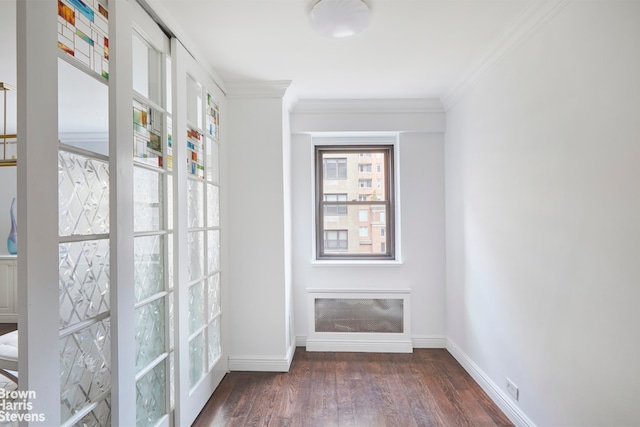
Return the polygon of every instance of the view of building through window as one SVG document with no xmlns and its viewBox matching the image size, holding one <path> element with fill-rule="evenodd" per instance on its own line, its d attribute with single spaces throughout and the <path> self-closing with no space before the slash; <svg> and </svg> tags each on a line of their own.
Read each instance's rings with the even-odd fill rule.
<svg viewBox="0 0 640 427">
<path fill-rule="evenodd" d="M 389 220 L 393 215 L 393 145 L 374 145 L 372 146 L 316 146 L 317 211 L 317 221 L 318 258 L 358 258 L 393 259 L 393 225 Z"/>
</svg>

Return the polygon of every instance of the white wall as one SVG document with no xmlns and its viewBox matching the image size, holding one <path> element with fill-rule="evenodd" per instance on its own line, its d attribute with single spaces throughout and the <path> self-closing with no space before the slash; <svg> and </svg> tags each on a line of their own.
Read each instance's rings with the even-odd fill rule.
<svg viewBox="0 0 640 427">
<path fill-rule="evenodd" d="M 628 426 L 640 424 L 640 238 L 640 1 L 573 1 L 486 75 L 461 101 L 447 112 L 446 161 L 447 229 L 447 337 L 504 392 L 506 376 L 520 387 L 520 400 L 514 404 L 538 426 Z"/>
<path fill-rule="evenodd" d="M 315 112 L 293 114 L 292 127 L 296 132 L 313 131 L 383 131 L 400 131 L 410 128 L 413 132 L 401 133 L 399 145 L 399 185 L 402 265 L 389 266 L 330 266 L 313 264 L 313 148 L 310 134 L 295 132 L 292 143 L 293 169 L 293 273 L 295 328 L 299 345 L 303 345 L 307 335 L 307 289 L 376 289 L 411 288 L 412 304 L 411 328 L 414 347 L 444 346 L 445 326 L 444 220 L 444 113 L 374 113 L 371 108 L 364 112 L 344 112 L 345 106 L 336 101 L 336 114 Z M 391 111 L 394 107 L 390 101 L 385 107 Z M 347 117 L 358 117 L 350 122 Z"/>
<path fill-rule="evenodd" d="M 15 0 L 0 0 L 0 6 L 2 10 L 0 14 L 0 81 L 17 87 L 16 56 L 16 5 Z M 0 254 L 8 254 L 6 240 L 11 226 L 9 212 L 12 199 L 16 196 L 16 167 L 0 167 Z M 7 96 L 7 133 L 16 133 L 16 91 L 8 91 Z M 3 131 L 4 105 L 0 91 L 0 135 Z"/>
<path fill-rule="evenodd" d="M 230 298 L 229 319 L 229 340 L 230 370 L 288 370 L 291 349 L 287 346 L 289 313 L 287 309 L 287 269 L 286 218 L 290 215 L 286 214 L 285 147 L 282 92 L 280 97 L 262 98 L 233 97 L 233 89 L 228 99 L 228 133 L 229 221 L 229 262 L 228 275 Z"/>
</svg>

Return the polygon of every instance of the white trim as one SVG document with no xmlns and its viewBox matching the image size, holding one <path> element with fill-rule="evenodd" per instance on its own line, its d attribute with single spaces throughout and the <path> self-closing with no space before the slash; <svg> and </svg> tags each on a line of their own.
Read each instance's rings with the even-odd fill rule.
<svg viewBox="0 0 640 427">
<path fill-rule="evenodd" d="M 435 336 L 427 335 L 419 336 L 414 335 L 412 338 L 413 348 L 418 348 L 431 349 L 429 348 L 438 349 L 442 349 L 446 348 L 447 344 L 447 338 L 444 336 Z"/>
<path fill-rule="evenodd" d="M 293 107 L 293 112 L 297 114 L 316 114 L 331 113 L 336 114 L 349 113 L 441 113 L 445 111 L 443 106 L 439 99 L 429 98 L 425 99 L 355 99 L 333 100 L 309 99 L 301 100 Z"/>
<path fill-rule="evenodd" d="M 232 81 L 226 83 L 227 93 L 227 99 L 237 99 L 274 98 L 281 99 L 284 97 L 287 90 L 291 86 L 291 81 L 287 80 L 280 81 Z"/>
<path fill-rule="evenodd" d="M 285 356 L 259 356 L 249 355 L 229 356 L 229 371 L 275 372 L 288 372 L 292 361 L 295 348 L 294 346 L 290 346 Z"/>
<path fill-rule="evenodd" d="M 311 352 L 315 351 L 322 352 L 373 352 L 396 353 L 413 353 L 413 346 L 411 340 L 340 340 L 318 339 L 306 339 L 306 349 Z"/>
<path fill-rule="evenodd" d="M 527 416 L 501 388 L 496 385 L 483 370 L 454 342 L 448 338 L 446 348 L 449 352 L 462 366 L 489 396 L 494 402 L 517 427 L 537 427 Z"/>
<path fill-rule="evenodd" d="M 340 294 L 339 297 L 346 293 L 351 294 L 367 294 L 372 296 L 372 298 L 381 294 L 409 294 L 412 290 L 409 288 L 381 289 L 377 289 L 367 288 L 363 289 L 341 288 L 306 288 L 307 293 Z"/>
<path fill-rule="evenodd" d="M 557 0 L 555 1 L 533 1 L 506 32 L 491 46 L 480 60 L 468 71 L 464 77 L 444 94 L 441 98 L 442 103 L 446 111 L 450 109 L 463 98 L 467 91 L 473 87 L 490 70 L 517 47 L 538 31 L 572 0 Z"/>
<path fill-rule="evenodd" d="M 308 336 L 296 336 L 295 339 L 295 343 L 296 347 L 306 347 L 307 337 Z"/>
</svg>

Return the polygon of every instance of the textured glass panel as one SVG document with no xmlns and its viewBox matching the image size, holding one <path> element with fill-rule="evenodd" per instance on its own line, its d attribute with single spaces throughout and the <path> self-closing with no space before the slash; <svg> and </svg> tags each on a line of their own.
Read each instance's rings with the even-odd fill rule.
<svg viewBox="0 0 640 427">
<path fill-rule="evenodd" d="M 190 335 L 205 324 L 204 307 L 205 303 L 204 296 L 204 286 L 205 282 L 201 282 L 194 285 L 189 289 L 189 333 Z"/>
<path fill-rule="evenodd" d="M 172 230 L 174 226 L 173 222 L 173 210 L 174 206 L 173 201 L 173 177 L 171 174 L 167 174 L 167 229 Z"/>
<path fill-rule="evenodd" d="M 161 174 L 139 167 L 134 167 L 133 181 L 134 187 L 134 231 L 138 232 L 145 231 L 154 231 L 159 230 L 162 224 L 162 187 Z"/>
<path fill-rule="evenodd" d="M 136 237 L 134 240 L 134 264 L 135 294 L 136 302 L 153 295 L 164 289 L 164 270 L 163 265 L 164 257 L 164 253 L 162 248 L 163 236 L 147 236 L 143 237 Z"/>
<path fill-rule="evenodd" d="M 102 161 L 63 151 L 59 151 L 58 158 L 58 186 L 59 208 L 59 236 L 105 234 L 109 232 L 109 171 L 108 164 Z"/>
<path fill-rule="evenodd" d="M 59 245 L 59 291 L 60 325 L 61 329 L 96 316 L 109 310 L 109 240 L 94 240 L 92 241 L 65 243 Z"/>
<path fill-rule="evenodd" d="M 192 387 L 201 379 L 204 373 L 204 337 L 203 333 L 199 333 L 189 344 L 189 362 L 190 386 Z"/>
<path fill-rule="evenodd" d="M 189 264 L 188 266 L 189 280 L 192 281 L 203 276 L 204 248 L 204 232 L 190 232 L 188 235 L 188 250 Z"/>
<path fill-rule="evenodd" d="M 207 179 L 212 182 L 218 184 L 219 182 L 219 161 L 218 163 L 219 155 L 219 146 L 216 142 L 212 142 L 210 146 L 210 154 L 208 158 Z"/>
<path fill-rule="evenodd" d="M 138 381 L 136 385 L 136 426 L 154 426 L 159 419 L 166 413 L 166 389 L 165 376 L 166 372 L 165 363 L 161 362 Z"/>
<path fill-rule="evenodd" d="M 98 403 L 97 407 L 75 424 L 75 426 L 82 427 L 111 427 L 111 413 L 110 398 L 107 398 L 99 403 Z"/>
<path fill-rule="evenodd" d="M 175 323 L 174 310 L 174 293 L 170 292 L 167 297 L 168 298 L 169 312 L 169 349 L 173 350 L 174 346 L 174 333 L 175 329 L 174 321 Z"/>
<path fill-rule="evenodd" d="M 61 419 L 63 423 L 73 415 L 104 393 L 110 391 L 111 374 L 110 369 L 110 324 L 108 318 L 61 339 L 60 344 L 60 373 L 61 395 Z"/>
<path fill-rule="evenodd" d="M 220 282 L 220 274 L 216 274 L 208 279 L 208 313 L 209 315 L 208 320 L 210 320 L 221 311 L 221 305 Z"/>
<path fill-rule="evenodd" d="M 221 354 L 221 338 L 220 317 L 217 317 L 208 327 L 208 351 L 209 369 L 216 363 Z"/>
<path fill-rule="evenodd" d="M 211 273 L 220 270 L 220 230 L 214 230 L 212 231 L 208 231 L 208 252 L 207 250 L 208 258 L 208 272 Z"/>
<path fill-rule="evenodd" d="M 168 289 L 173 289 L 174 285 L 174 265 L 173 240 L 174 242 L 173 234 L 167 234 L 168 252 L 167 257 L 168 279 Z"/>
<path fill-rule="evenodd" d="M 219 196 L 220 196 L 219 187 L 214 185 L 208 185 L 207 188 L 207 227 L 215 227 L 219 226 L 220 205 Z"/>
<path fill-rule="evenodd" d="M 142 306 L 136 309 L 136 322 L 135 329 L 136 351 L 136 369 L 138 372 L 144 368 L 161 354 L 166 351 L 165 344 L 165 303 L 164 298 L 160 298 Z"/>
<path fill-rule="evenodd" d="M 364 332 L 403 333 L 403 299 L 353 299 L 345 298 L 343 299 L 315 299 L 315 332 Z"/>
<path fill-rule="evenodd" d="M 204 226 L 203 220 L 204 208 L 204 184 L 205 183 L 189 179 L 188 181 L 188 228 L 198 228 Z"/>
<path fill-rule="evenodd" d="M 170 362 L 170 406 L 172 410 L 174 409 L 175 405 L 175 371 L 174 352 L 171 352 L 169 360 Z"/>
</svg>

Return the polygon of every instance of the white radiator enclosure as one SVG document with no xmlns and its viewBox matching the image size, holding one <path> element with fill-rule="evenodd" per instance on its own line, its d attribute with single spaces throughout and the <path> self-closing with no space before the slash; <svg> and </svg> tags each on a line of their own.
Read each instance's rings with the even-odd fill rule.
<svg viewBox="0 0 640 427">
<path fill-rule="evenodd" d="M 411 332 L 410 289 L 394 290 L 364 290 L 308 289 L 308 322 L 309 328 L 306 343 L 306 351 L 324 351 L 409 353 L 413 351 Z"/>
</svg>

